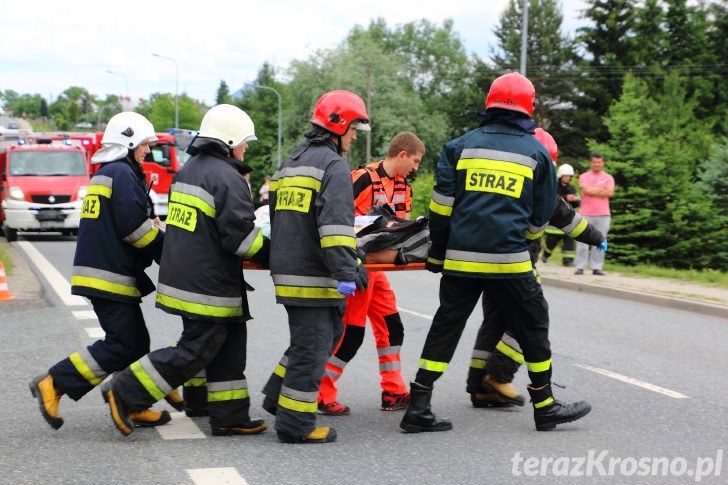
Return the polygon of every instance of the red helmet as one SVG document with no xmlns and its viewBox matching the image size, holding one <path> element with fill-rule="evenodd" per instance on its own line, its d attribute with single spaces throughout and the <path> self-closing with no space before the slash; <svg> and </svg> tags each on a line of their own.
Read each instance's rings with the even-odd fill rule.
<svg viewBox="0 0 728 485">
<path fill-rule="evenodd" d="M 540 128 L 535 129 L 534 137 L 546 148 L 555 164 L 557 160 L 558 156 L 558 150 L 556 142 L 550 134 L 544 130 Z"/>
<path fill-rule="evenodd" d="M 525 77 L 518 73 L 514 72 L 499 77 L 494 80 L 488 93 L 485 105 L 486 109 L 494 107 L 517 111 L 529 115 L 533 114 L 535 98 L 535 90 L 531 82 Z"/>
<path fill-rule="evenodd" d="M 344 135 L 352 122 L 369 123 L 369 120 L 363 100 L 357 95 L 351 92 L 343 90 L 335 90 L 325 94 L 317 101 L 311 121 L 312 123 L 322 127 L 336 135 Z"/>
</svg>

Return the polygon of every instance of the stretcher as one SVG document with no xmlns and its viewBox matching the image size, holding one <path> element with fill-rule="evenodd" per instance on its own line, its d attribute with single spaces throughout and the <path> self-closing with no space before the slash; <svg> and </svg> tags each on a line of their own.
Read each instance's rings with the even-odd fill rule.
<svg viewBox="0 0 728 485">
<path fill-rule="evenodd" d="M 368 271 L 378 272 L 385 271 L 400 271 L 421 270 L 425 269 L 425 262 L 418 262 L 416 263 L 411 263 L 404 265 L 365 263 L 364 266 Z M 252 261 L 243 261 L 243 269 L 254 270 L 261 270 L 265 269 L 259 263 Z"/>
</svg>

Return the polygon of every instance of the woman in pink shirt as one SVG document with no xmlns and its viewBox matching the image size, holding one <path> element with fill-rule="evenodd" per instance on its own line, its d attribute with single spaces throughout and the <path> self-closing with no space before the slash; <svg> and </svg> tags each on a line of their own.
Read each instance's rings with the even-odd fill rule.
<svg viewBox="0 0 728 485">
<path fill-rule="evenodd" d="M 583 217 L 606 237 L 610 226 L 611 216 L 609 200 L 613 194 L 615 185 L 613 177 L 604 171 L 604 157 L 594 152 L 591 156 L 591 170 L 580 175 L 579 180 L 579 185 L 582 191 L 582 200 L 579 213 Z M 577 243 L 575 267 L 577 268 L 575 274 L 580 275 L 584 274 L 588 261 L 593 275 L 604 276 L 603 268 L 605 253 L 583 243 Z"/>
</svg>

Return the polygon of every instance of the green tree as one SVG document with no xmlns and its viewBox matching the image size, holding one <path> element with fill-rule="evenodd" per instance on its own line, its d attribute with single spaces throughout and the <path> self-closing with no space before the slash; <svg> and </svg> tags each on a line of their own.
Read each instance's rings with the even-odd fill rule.
<svg viewBox="0 0 728 485">
<path fill-rule="evenodd" d="M 652 96 L 647 83 L 630 74 L 626 76 L 620 99 L 611 108 L 605 122 L 612 139 L 605 143 L 590 143 L 590 149 L 604 153 L 609 172 L 614 176 L 617 188 L 611 200 L 612 224 L 610 231 L 610 256 L 624 264 L 648 263 L 675 268 L 728 268 L 725 249 L 696 251 L 696 248 L 718 248 L 722 236 L 715 226 L 711 204 L 696 188 L 698 162 L 707 156 L 710 140 L 710 125 L 702 123 L 695 123 L 694 112 L 698 104 L 694 96 L 687 97 L 686 79 L 674 73 L 668 75 L 660 92 Z"/>
<path fill-rule="evenodd" d="M 174 127 L 175 115 L 175 96 L 168 93 L 153 93 L 148 100 L 145 100 L 135 111 L 145 116 L 154 126 L 158 132 L 162 132 L 169 128 Z M 200 123 L 207 108 L 183 93 L 178 99 L 179 128 L 184 129 L 195 130 L 199 129 Z"/>
<path fill-rule="evenodd" d="M 251 143 L 245 154 L 245 161 L 254 169 L 250 176 L 255 200 L 257 196 L 257 190 L 263 183 L 265 176 L 272 175 L 277 168 L 278 162 L 278 98 L 275 93 L 268 89 L 246 87 L 243 91 L 243 97 L 235 103 L 249 114 L 254 123 L 257 140 Z M 275 80 L 275 69 L 270 63 L 265 62 L 259 71 L 256 79 L 253 84 L 274 89 L 280 93 L 283 100 L 286 99 L 286 86 Z M 286 153 L 281 149 L 281 162 L 285 159 Z"/>
<path fill-rule="evenodd" d="M 700 189 L 705 196 L 712 202 L 716 210 L 716 214 L 722 220 L 724 225 L 728 220 L 728 139 L 723 139 L 722 142 L 713 146 L 711 156 L 702 163 L 699 174 L 700 184 Z"/>
<path fill-rule="evenodd" d="M 578 29 L 576 40 L 585 53 L 581 66 L 583 72 L 579 85 L 582 94 L 574 100 L 576 108 L 573 119 L 573 126 L 583 137 L 603 141 L 608 138 L 608 133 L 602 121 L 602 117 L 607 114 L 610 104 L 620 97 L 624 77 L 627 67 L 636 65 L 639 42 L 635 33 L 637 15 L 638 11 L 634 1 L 628 0 L 589 0 L 589 6 L 584 13 L 584 17 L 591 21 L 590 25 Z"/>
<path fill-rule="evenodd" d="M 563 18 L 560 5 L 554 0 L 529 0 L 526 75 L 533 84 L 536 91 L 536 102 L 532 119 L 541 127 L 550 132 L 558 142 L 560 151 L 575 155 L 583 151 L 583 137 L 574 134 L 570 127 L 571 121 L 568 107 L 572 106 L 579 92 L 575 84 L 577 77 L 575 66 L 576 54 L 573 40 L 561 32 Z M 500 22 L 494 31 L 495 35 L 498 40 L 498 49 L 493 49 L 492 66 L 481 66 L 478 71 L 481 76 L 478 83 L 486 94 L 494 77 L 505 73 L 519 70 L 521 57 L 523 2 L 519 0 L 510 0 L 507 7 L 501 15 Z"/>
<path fill-rule="evenodd" d="M 221 80 L 217 91 L 216 98 L 216 104 L 231 104 L 232 101 L 227 83 L 223 80 Z"/>
</svg>

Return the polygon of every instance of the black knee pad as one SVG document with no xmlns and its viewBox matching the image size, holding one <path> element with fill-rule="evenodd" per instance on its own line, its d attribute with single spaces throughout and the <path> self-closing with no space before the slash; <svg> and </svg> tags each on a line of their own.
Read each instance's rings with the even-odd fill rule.
<svg viewBox="0 0 728 485">
<path fill-rule="evenodd" d="M 389 335 L 389 341 L 391 346 L 395 346 L 402 345 L 404 335 L 404 331 L 403 324 L 400 317 L 399 313 L 383 316 L 388 329 Z"/>
</svg>

